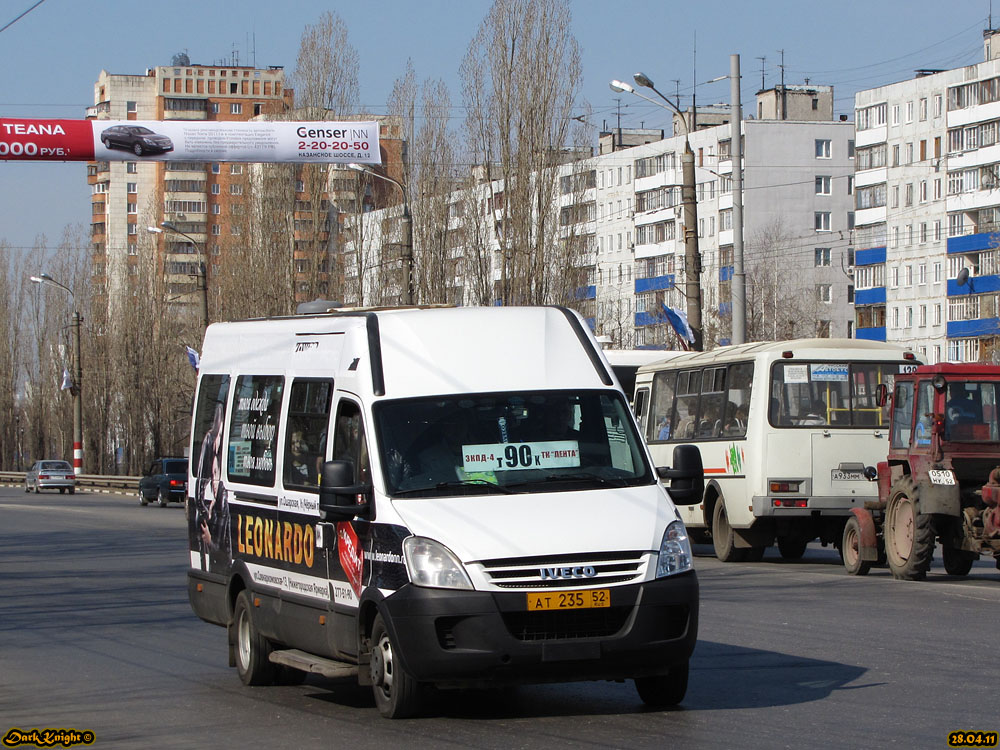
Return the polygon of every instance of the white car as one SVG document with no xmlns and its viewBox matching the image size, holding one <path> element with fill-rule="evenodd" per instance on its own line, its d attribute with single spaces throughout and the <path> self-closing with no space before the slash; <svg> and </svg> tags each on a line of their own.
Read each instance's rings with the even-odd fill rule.
<svg viewBox="0 0 1000 750">
<path fill-rule="evenodd" d="M 40 493 L 42 489 L 58 489 L 61 494 L 67 491 L 71 494 L 75 494 L 75 476 L 73 468 L 67 461 L 59 460 L 43 460 L 35 463 L 25 475 L 25 491 L 29 492 L 33 490 Z"/>
</svg>

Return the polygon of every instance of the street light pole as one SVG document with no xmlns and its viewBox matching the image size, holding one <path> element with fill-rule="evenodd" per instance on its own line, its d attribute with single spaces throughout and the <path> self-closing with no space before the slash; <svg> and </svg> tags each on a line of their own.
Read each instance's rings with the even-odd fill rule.
<svg viewBox="0 0 1000 750">
<path fill-rule="evenodd" d="M 733 161 L 733 227 L 734 269 L 731 287 L 732 323 L 731 344 L 742 344 L 746 342 L 746 290 L 744 260 L 744 247 L 742 125 L 740 58 L 739 54 L 732 54 L 730 58 L 731 65 L 730 82 L 732 113 L 731 118 L 731 146 Z"/>
<path fill-rule="evenodd" d="M 368 174 L 392 183 L 400 189 L 403 201 L 403 212 L 402 216 L 403 228 L 403 260 L 405 279 L 404 304 L 413 305 L 415 301 L 414 277 L 413 238 L 412 218 L 409 206 L 406 187 L 402 183 L 391 177 L 381 174 L 358 163 L 351 163 L 346 166 L 352 170 Z"/>
<path fill-rule="evenodd" d="M 78 310 L 73 310 L 72 323 L 74 343 L 74 356 L 76 361 L 75 378 L 71 391 L 74 400 L 73 423 L 73 460 L 74 474 L 79 477 L 83 472 L 83 461 L 84 455 L 82 433 L 83 435 L 82 402 L 82 362 L 81 331 L 82 317 Z M 30 276 L 30 281 L 34 283 L 51 285 L 61 289 L 69 294 L 75 306 L 75 296 L 71 290 L 45 273 L 41 273 L 37 276 Z"/>
<path fill-rule="evenodd" d="M 201 315 L 203 328 L 207 328 L 210 321 L 209 315 L 207 270 L 205 253 L 202 244 L 186 233 L 180 230 L 172 222 L 164 221 L 159 225 L 163 228 L 147 227 L 147 231 L 153 233 L 161 233 L 165 230 L 184 237 L 190 241 L 196 249 L 198 254 L 198 267 L 199 271 L 195 278 L 199 280 L 201 308 Z"/>
<path fill-rule="evenodd" d="M 690 144 L 690 134 L 687 121 L 678 106 L 655 88 L 652 80 L 639 71 L 633 76 L 637 85 L 650 89 L 669 106 L 664 108 L 676 113 L 684 129 L 685 149 L 681 156 L 682 172 L 682 199 L 684 223 L 685 253 L 685 293 L 688 324 L 694 336 L 694 340 L 690 346 L 691 350 L 699 351 L 703 349 L 702 300 L 700 280 L 701 276 L 701 262 L 698 239 L 694 154 Z M 659 102 L 635 91 L 633 87 L 616 80 L 609 83 L 613 91 L 631 93 L 651 103 L 664 107 Z"/>
</svg>

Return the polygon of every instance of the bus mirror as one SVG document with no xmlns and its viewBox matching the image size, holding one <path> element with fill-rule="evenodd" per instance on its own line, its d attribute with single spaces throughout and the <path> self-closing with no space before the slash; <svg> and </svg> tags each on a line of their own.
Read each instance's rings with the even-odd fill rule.
<svg viewBox="0 0 1000 750">
<path fill-rule="evenodd" d="M 876 386 L 875 395 L 876 402 L 879 407 L 884 407 L 888 400 L 888 389 L 885 383 L 881 383 Z"/>
<path fill-rule="evenodd" d="M 370 484 L 355 484 L 353 462 L 344 460 L 326 461 L 322 466 L 319 496 L 319 509 L 322 520 L 348 521 L 357 516 L 367 517 L 369 512 L 369 502 L 358 502 L 358 495 L 368 496 L 372 489 Z"/>
<path fill-rule="evenodd" d="M 673 452 L 673 467 L 657 467 L 656 471 L 660 479 L 669 481 L 668 493 L 675 505 L 693 505 L 701 502 L 704 490 L 704 475 L 702 459 L 698 447 L 693 445 L 677 445 Z"/>
</svg>

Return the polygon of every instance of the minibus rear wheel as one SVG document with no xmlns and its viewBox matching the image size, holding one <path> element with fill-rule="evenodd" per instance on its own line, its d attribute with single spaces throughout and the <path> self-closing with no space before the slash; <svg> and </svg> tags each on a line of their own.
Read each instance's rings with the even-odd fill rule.
<svg viewBox="0 0 1000 750">
<path fill-rule="evenodd" d="M 404 670 L 398 657 L 398 653 L 388 634 L 381 613 L 373 621 L 371 640 L 372 648 L 370 659 L 370 670 L 374 697 L 378 709 L 383 717 L 395 719 L 414 716 L 419 711 L 420 691 L 418 682 Z"/>
<path fill-rule="evenodd" d="M 261 636 L 253 617 L 253 611 L 248 592 L 244 589 L 237 597 L 234 613 L 236 665 L 240 679 L 246 685 L 266 685 L 273 684 L 275 675 L 275 665 L 269 661 L 270 643 Z"/>
<path fill-rule="evenodd" d="M 685 661 L 683 664 L 671 666 L 669 674 L 645 677 L 638 677 L 634 680 L 637 691 L 642 701 L 647 705 L 654 708 L 661 708 L 674 706 L 680 703 L 685 697 L 688 683 L 689 663 Z"/>
</svg>

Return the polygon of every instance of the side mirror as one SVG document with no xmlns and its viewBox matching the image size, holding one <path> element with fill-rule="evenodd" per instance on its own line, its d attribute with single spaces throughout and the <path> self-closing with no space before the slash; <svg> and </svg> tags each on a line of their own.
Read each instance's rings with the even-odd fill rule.
<svg viewBox="0 0 1000 750">
<path fill-rule="evenodd" d="M 702 459 L 699 448 L 694 445 L 678 445 L 673 449 L 673 467 L 657 467 L 656 471 L 659 477 L 670 482 L 667 491 L 675 505 L 692 505 L 700 503 L 703 497 L 704 489 L 704 475 Z"/>
<path fill-rule="evenodd" d="M 880 407 L 884 407 L 888 400 L 888 389 L 886 384 L 882 383 L 875 386 L 875 396 L 876 404 Z"/>
<path fill-rule="evenodd" d="M 344 460 L 326 461 L 322 466 L 320 481 L 319 508 L 322 520 L 348 521 L 357 516 L 368 517 L 370 509 L 369 502 L 358 503 L 357 495 L 368 495 L 372 490 L 371 484 L 355 484 L 353 462 Z"/>
</svg>

